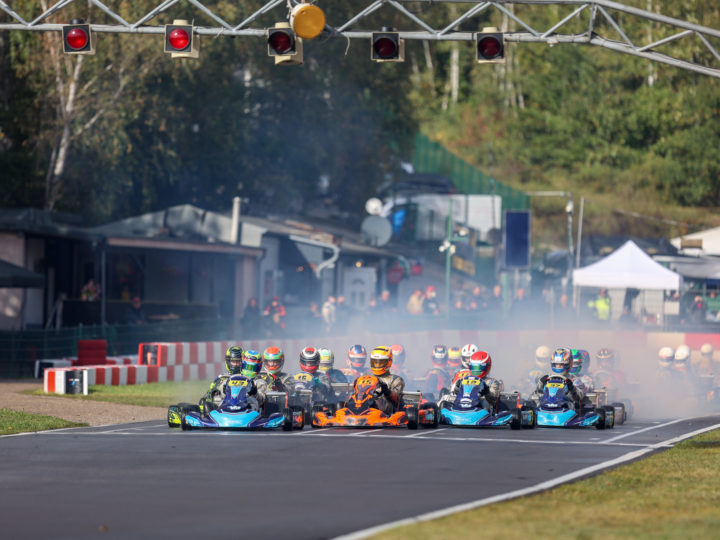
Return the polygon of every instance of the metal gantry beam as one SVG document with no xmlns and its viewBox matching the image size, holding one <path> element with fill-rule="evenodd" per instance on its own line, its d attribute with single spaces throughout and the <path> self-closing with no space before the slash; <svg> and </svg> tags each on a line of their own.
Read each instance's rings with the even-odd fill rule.
<svg viewBox="0 0 720 540">
<path fill-rule="evenodd" d="M 720 79 L 720 30 L 607 0 L 495 0 L 481 1 L 459 0 L 368 0 L 347 20 L 334 17 L 331 1 L 324 5 L 322 0 L 316 2 L 326 13 L 328 22 L 323 36 L 351 39 L 369 39 L 378 28 L 356 29 L 366 18 L 380 10 L 392 10 L 393 15 L 407 22 L 407 27 L 397 29 L 401 38 L 408 40 L 443 41 L 474 41 L 476 32 L 458 30 L 480 14 L 495 11 L 498 15 L 511 20 L 523 31 L 505 32 L 505 42 L 559 44 L 583 44 L 600 47 Z M 260 24 L 261 17 L 269 13 L 277 13 L 277 20 L 285 20 L 289 10 L 298 0 L 270 0 L 239 22 L 228 21 L 198 0 L 165 0 L 135 21 L 127 21 L 114 10 L 109 0 L 60 0 L 43 12 L 38 1 L 37 17 L 26 21 L 4 1 L 0 0 L 0 11 L 7 15 L 0 24 L 0 30 L 25 31 L 61 31 L 62 25 L 70 22 L 70 17 L 63 18 L 63 12 L 77 2 L 86 8 L 88 1 L 102 12 L 108 20 L 101 22 L 90 21 L 93 33 L 164 34 L 164 24 L 172 20 L 159 20 L 161 15 L 170 18 L 174 6 L 197 9 L 197 21 L 205 21 L 194 28 L 197 35 L 261 37 L 266 36 L 266 27 Z M 520 14 L 524 6 L 567 6 L 567 12 L 545 29 L 535 28 L 531 22 Z M 688 39 L 696 39 L 715 61 L 701 64 L 693 58 L 679 58 L 660 49 Z M 436 29 L 423 18 L 423 9 L 431 5 L 452 4 L 463 7 L 463 13 L 444 22 Z M 653 22 L 656 34 L 664 36 L 652 42 L 633 41 L 625 30 L 630 20 Z M 584 31 L 562 34 L 563 28 L 579 20 Z"/>
</svg>

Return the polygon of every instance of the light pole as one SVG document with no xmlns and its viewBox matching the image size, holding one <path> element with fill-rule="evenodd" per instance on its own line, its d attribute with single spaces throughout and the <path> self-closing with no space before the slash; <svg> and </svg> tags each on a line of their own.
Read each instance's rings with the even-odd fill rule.
<svg viewBox="0 0 720 540">
<path fill-rule="evenodd" d="M 449 204 L 447 221 L 446 236 L 438 251 L 445 253 L 446 260 L 445 269 L 445 292 L 446 320 L 450 315 L 450 288 L 451 266 L 451 260 L 456 250 L 455 242 L 468 241 L 467 230 L 464 226 L 459 235 L 453 235 L 453 227 L 452 210 L 453 202 L 451 197 L 448 197 Z"/>
<path fill-rule="evenodd" d="M 569 284 L 572 273 L 573 265 L 573 236 L 572 229 L 574 205 L 573 201 L 572 192 L 568 193 L 569 198 L 565 208 L 567 214 L 568 220 L 568 254 L 567 279 Z"/>
</svg>

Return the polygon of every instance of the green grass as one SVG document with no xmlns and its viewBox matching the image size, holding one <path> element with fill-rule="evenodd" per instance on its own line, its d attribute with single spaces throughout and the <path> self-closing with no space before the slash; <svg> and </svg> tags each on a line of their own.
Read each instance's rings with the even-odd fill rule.
<svg viewBox="0 0 720 540">
<path fill-rule="evenodd" d="M 177 402 L 187 402 L 196 403 L 202 395 L 206 392 L 210 385 L 210 381 L 187 381 L 183 382 L 174 382 L 152 383 L 137 385 L 109 386 L 100 385 L 90 386 L 88 395 L 52 394 L 55 396 L 73 399 L 102 401 L 123 404 L 158 407 L 166 407 Z M 34 395 L 48 395 L 41 389 L 27 392 Z"/>
<path fill-rule="evenodd" d="M 72 427 L 80 427 L 89 425 L 84 423 L 77 423 L 50 416 L 32 414 L 5 409 L 0 409 L 0 435 L 7 435 L 16 433 L 40 431 Z"/>
<path fill-rule="evenodd" d="M 378 539 L 439 539 L 482 536 L 487 538 L 518 539 L 570 538 L 579 539 L 700 539 L 720 537 L 720 429 L 679 444 L 674 448 L 582 481 L 562 486 L 547 492 L 481 508 L 420 524 L 400 527 L 374 537 Z"/>
</svg>

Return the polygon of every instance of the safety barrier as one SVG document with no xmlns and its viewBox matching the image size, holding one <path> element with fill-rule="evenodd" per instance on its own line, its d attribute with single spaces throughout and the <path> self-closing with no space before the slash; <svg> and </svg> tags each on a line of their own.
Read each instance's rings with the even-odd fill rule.
<svg viewBox="0 0 720 540">
<path fill-rule="evenodd" d="M 45 392 L 64 393 L 64 386 L 59 381 L 65 376 L 62 372 L 69 369 L 88 369 L 88 385 L 104 385 L 139 384 L 155 382 L 211 379 L 224 370 L 224 353 L 229 346 L 238 345 L 261 352 L 270 345 L 280 347 L 286 354 L 286 371 L 293 371 L 300 351 L 306 346 L 327 347 L 336 352 L 338 367 L 344 367 L 345 353 L 353 343 L 363 343 L 369 351 L 375 345 L 401 343 L 406 349 L 406 370 L 419 371 L 427 368 L 431 348 L 437 344 L 461 346 L 466 343 L 475 343 L 492 354 L 501 363 L 507 359 L 531 359 L 537 345 L 581 347 L 591 351 L 607 346 L 617 349 L 628 356 L 656 351 L 663 346 L 676 347 L 684 343 L 696 350 L 704 343 L 711 343 L 716 349 L 720 349 L 720 334 L 620 332 L 599 330 L 589 331 L 500 331 L 433 330 L 424 332 L 411 332 L 399 334 L 366 334 L 350 337 L 329 337 L 310 339 L 263 340 L 165 343 L 160 342 L 140 343 L 136 365 L 131 365 L 49 368 L 45 370 Z"/>
</svg>

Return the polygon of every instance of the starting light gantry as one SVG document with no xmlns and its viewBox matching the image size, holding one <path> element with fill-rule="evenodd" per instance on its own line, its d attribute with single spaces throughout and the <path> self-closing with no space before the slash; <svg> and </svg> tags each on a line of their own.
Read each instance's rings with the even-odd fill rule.
<svg viewBox="0 0 720 540">
<path fill-rule="evenodd" d="M 200 0 L 158 0 L 159 4 L 136 20 L 127 22 L 113 7 L 120 0 L 59 0 L 44 11 L 39 0 L 32 18 L 20 16 L 6 0 L 0 0 L 0 30 L 63 32 L 63 49 L 66 53 L 92 54 L 96 45 L 93 34 L 108 33 L 155 34 L 165 35 L 166 52 L 187 57 L 197 57 L 200 36 L 242 36 L 263 38 L 267 41 L 269 54 L 276 57 L 276 63 L 302 64 L 302 41 L 320 37 L 368 40 L 370 44 L 370 58 L 376 61 L 402 61 L 404 43 L 409 40 L 475 42 L 478 63 L 503 62 L 506 43 L 585 44 L 635 56 L 720 79 L 720 30 L 608 0 L 366 0 L 351 17 L 333 18 L 332 1 L 300 2 L 293 0 L 269 0 L 240 21 L 227 21 Z M 554 7 L 565 13 L 547 27 L 539 28 L 523 10 L 527 6 Z M 384 33 L 384 28 L 360 28 L 371 13 L 375 18 L 386 13 L 396 26 L 399 18 L 408 26 Z M 427 7 L 453 3 L 457 9 L 447 10 L 448 20 L 435 27 L 422 18 Z M 189 43 L 177 51 L 166 32 L 169 26 L 190 26 Z M 477 16 L 512 20 L 515 30 L 502 32 L 482 28 Z M 77 13 L 79 7 L 87 11 L 89 3 L 93 6 L 93 20 L 82 24 L 69 16 L 63 20 L 63 11 Z M 653 23 L 653 32 L 631 40 L 629 26 L 638 22 Z M 288 21 L 288 38 L 272 37 L 278 25 L 266 25 L 270 14 L 275 15 L 275 21 Z M 190 6 L 197 12 L 194 22 L 186 25 L 171 18 L 178 6 L 182 7 L 185 20 Z M 694 39 L 695 52 L 683 58 L 676 44 Z M 475 30 L 468 30 L 474 21 L 478 23 Z M 380 43 L 377 38 L 379 33 L 386 34 Z M 173 42 L 184 41 L 175 35 Z"/>
</svg>

